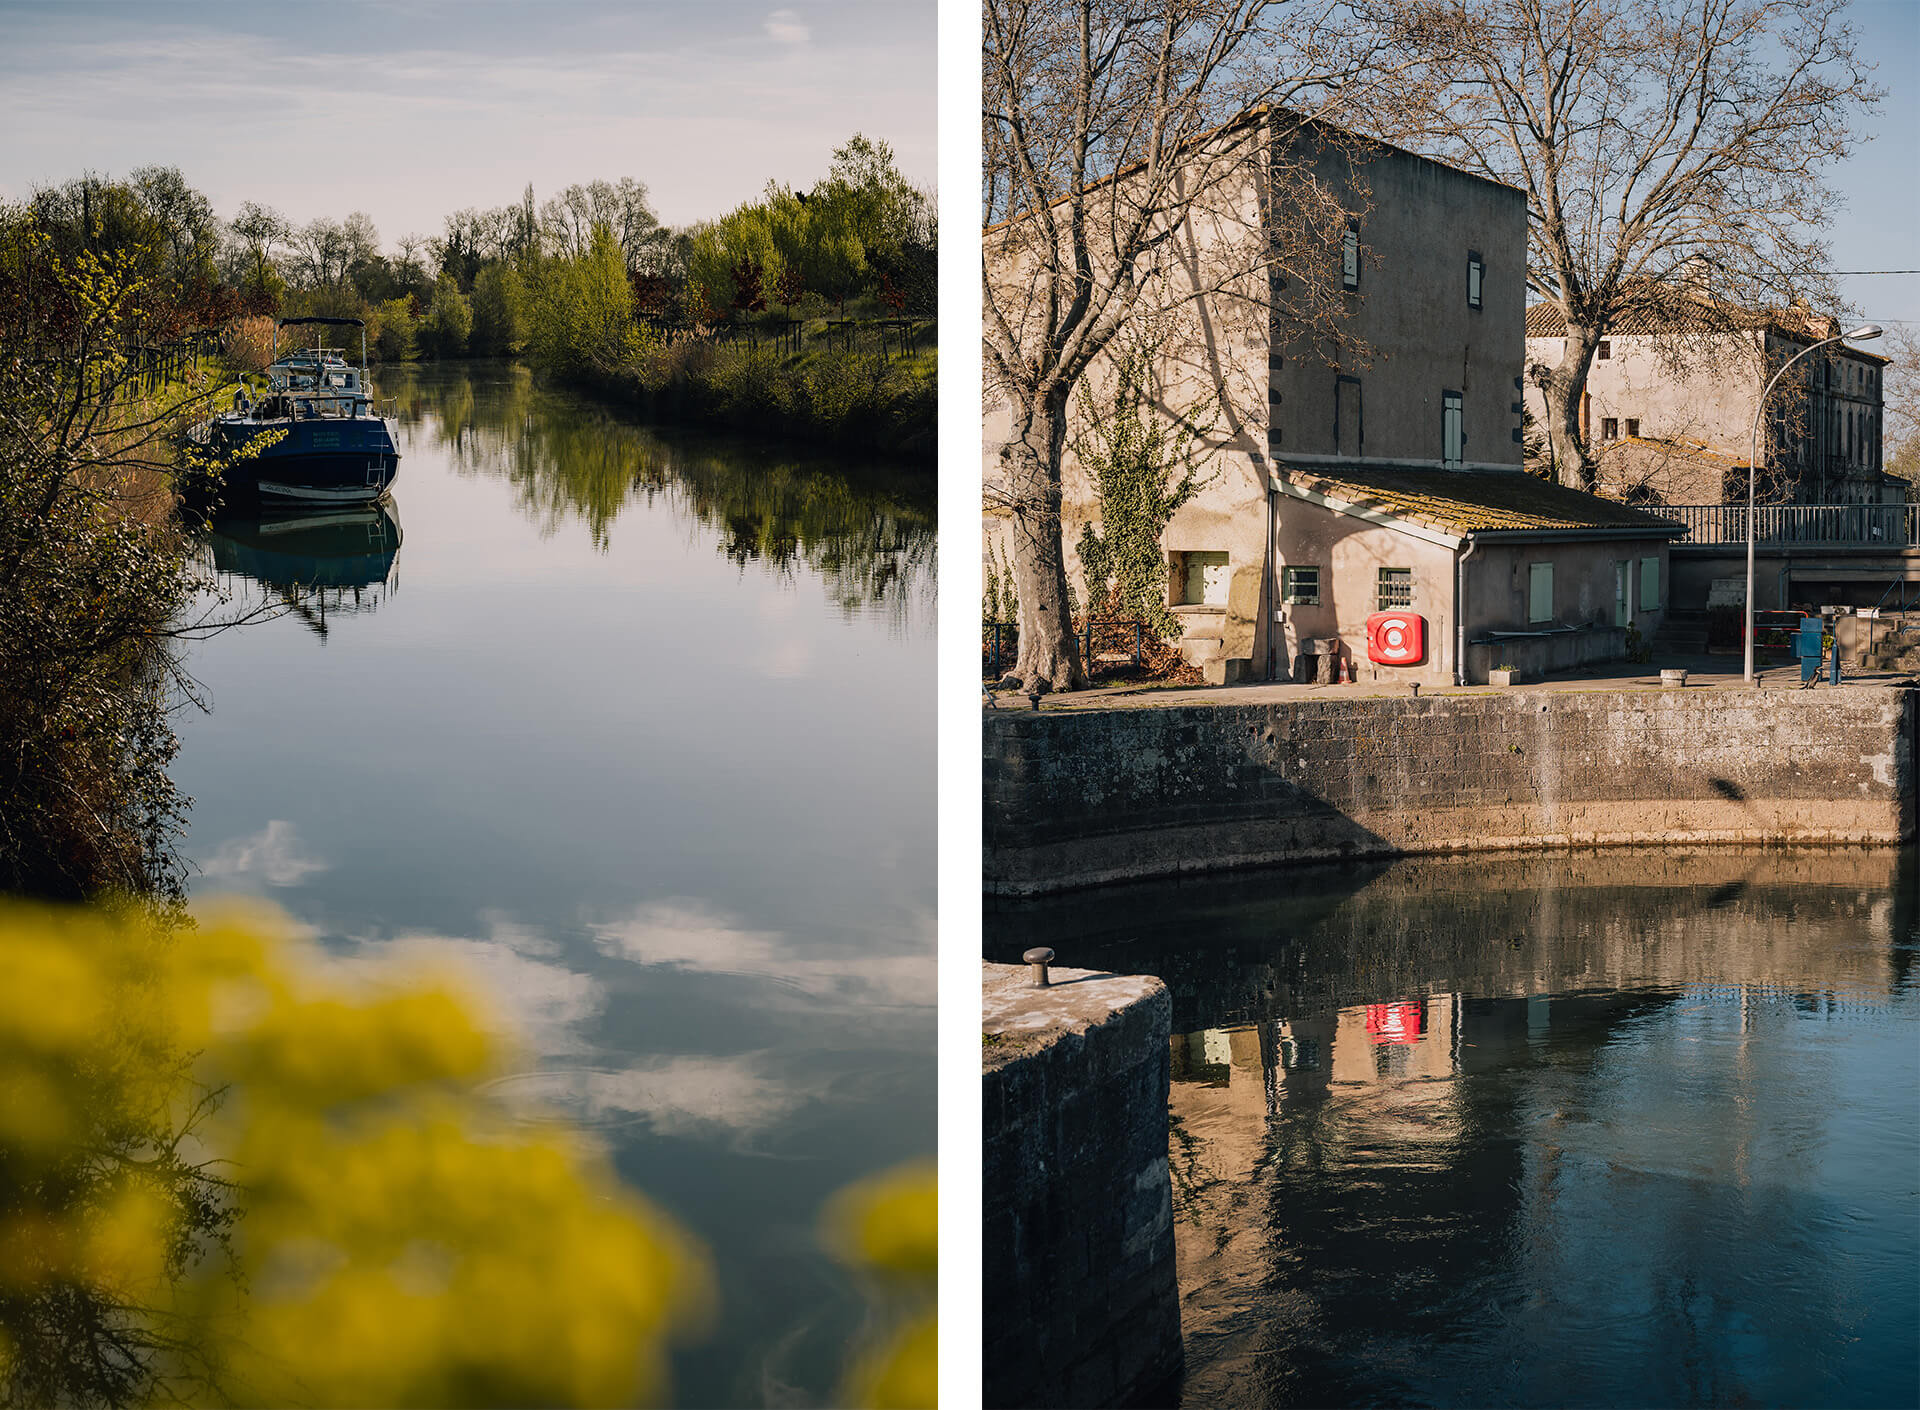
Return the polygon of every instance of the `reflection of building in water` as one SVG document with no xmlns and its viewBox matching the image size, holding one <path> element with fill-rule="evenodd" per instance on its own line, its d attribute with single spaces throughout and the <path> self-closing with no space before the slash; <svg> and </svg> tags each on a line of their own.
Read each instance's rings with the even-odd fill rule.
<svg viewBox="0 0 1920 1410">
<path fill-rule="evenodd" d="M 402 537 L 396 507 L 391 502 L 314 512 L 275 513 L 246 518 L 222 516 L 213 521 L 207 540 L 214 569 L 225 578 L 241 578 L 258 585 L 325 637 L 330 616 L 373 611 L 397 585 L 397 559 Z"/>
</svg>

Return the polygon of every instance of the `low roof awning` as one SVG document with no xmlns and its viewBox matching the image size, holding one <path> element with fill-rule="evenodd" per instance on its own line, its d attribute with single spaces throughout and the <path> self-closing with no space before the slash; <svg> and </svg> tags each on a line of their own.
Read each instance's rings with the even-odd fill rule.
<svg viewBox="0 0 1920 1410">
<path fill-rule="evenodd" d="M 1444 546 L 1456 548 L 1468 541 L 1572 542 L 1629 539 L 1673 539 L 1686 535 L 1686 526 L 1649 511 L 1562 486 L 1518 471 L 1502 472 L 1356 466 L 1332 470 L 1289 468 L 1282 459 L 1273 467 L 1272 488 L 1288 496 Z"/>
</svg>

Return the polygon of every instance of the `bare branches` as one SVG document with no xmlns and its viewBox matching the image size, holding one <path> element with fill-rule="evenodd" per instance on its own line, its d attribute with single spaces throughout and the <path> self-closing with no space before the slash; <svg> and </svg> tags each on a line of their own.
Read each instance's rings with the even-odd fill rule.
<svg viewBox="0 0 1920 1410">
<path fill-rule="evenodd" d="M 1823 234 L 1839 203 L 1824 173 L 1851 150 L 1859 118 L 1878 101 L 1840 0 L 1408 0 L 1396 47 L 1423 57 L 1430 99 L 1391 133 L 1420 142 L 1444 158 L 1526 190 L 1530 217 L 1529 287 L 1566 314 L 1569 355 L 1547 384 L 1550 435 L 1560 463 L 1590 479 L 1591 463 L 1573 414 L 1596 340 L 1636 313 L 1658 320 L 1684 304 L 1695 319 L 1721 307 L 1741 311 L 1783 306 L 1796 297 L 1838 307 Z"/>
<path fill-rule="evenodd" d="M 1125 330 L 1153 327 L 1164 357 L 1186 361 L 1222 394 L 1218 424 L 1237 434 L 1247 419 L 1234 406 L 1260 394 L 1222 346 L 1265 342 L 1273 312 L 1269 279 L 1282 279 L 1317 334 L 1337 336 L 1336 300 L 1313 297 L 1334 278 L 1325 257 L 1345 217 L 1328 218 L 1343 188 L 1305 160 L 1290 165 L 1272 155 L 1287 103 L 1323 112 L 1364 111 L 1403 84 L 1416 65 L 1386 62 L 1385 35 L 1360 2 L 1312 0 L 985 0 L 982 192 L 989 220 L 984 277 L 986 385 L 1012 412 L 1008 478 L 997 493 L 1016 518 L 1015 565 L 1022 615 L 1020 676 L 1060 685 L 1077 680 L 1060 547 L 1061 474 L 1071 393 Z"/>
</svg>

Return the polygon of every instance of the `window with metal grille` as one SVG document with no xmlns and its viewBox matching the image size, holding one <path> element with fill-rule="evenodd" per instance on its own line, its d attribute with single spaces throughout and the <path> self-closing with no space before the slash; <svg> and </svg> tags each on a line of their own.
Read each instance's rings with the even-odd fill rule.
<svg viewBox="0 0 1920 1410">
<path fill-rule="evenodd" d="M 1358 289 L 1359 282 L 1358 242 L 1357 231 L 1350 228 L 1343 233 L 1342 252 L 1342 268 L 1343 288 L 1350 290 Z"/>
<path fill-rule="evenodd" d="M 1413 600 L 1413 587 L 1412 570 L 1408 568 L 1383 567 L 1378 570 L 1377 609 L 1383 611 L 1411 607 Z"/>
<path fill-rule="evenodd" d="M 1283 598 L 1286 603 L 1301 605 L 1320 605 L 1320 568 L 1316 566 L 1288 566 L 1283 568 Z"/>
<path fill-rule="evenodd" d="M 1610 340 L 1603 339 L 1598 341 L 1597 360 L 1610 360 L 1611 352 Z"/>
<path fill-rule="evenodd" d="M 1476 309 L 1482 307 L 1482 287 L 1484 275 L 1484 264 L 1481 256 L 1478 252 L 1470 251 L 1468 256 L 1467 279 L 1467 299 L 1469 306 Z"/>
</svg>

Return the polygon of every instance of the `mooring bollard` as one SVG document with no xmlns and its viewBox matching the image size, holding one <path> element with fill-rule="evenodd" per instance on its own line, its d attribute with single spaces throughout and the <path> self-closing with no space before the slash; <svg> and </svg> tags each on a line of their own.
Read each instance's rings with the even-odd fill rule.
<svg viewBox="0 0 1920 1410">
<path fill-rule="evenodd" d="M 1037 947 L 1024 952 L 1023 959 L 1030 967 L 1031 987 L 1042 988 L 1051 986 L 1047 967 L 1055 957 L 1055 952 L 1051 948 Z"/>
</svg>

